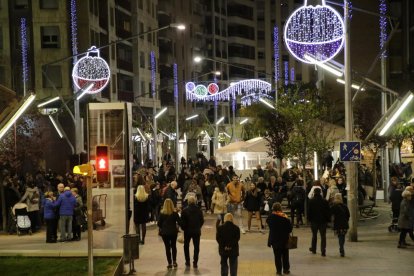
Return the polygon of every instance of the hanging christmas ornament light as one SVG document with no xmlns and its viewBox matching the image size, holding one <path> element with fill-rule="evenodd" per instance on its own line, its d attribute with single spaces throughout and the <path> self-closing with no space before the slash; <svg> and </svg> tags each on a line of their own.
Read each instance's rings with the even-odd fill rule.
<svg viewBox="0 0 414 276">
<path fill-rule="evenodd" d="M 342 48 L 344 43 L 345 26 L 341 15 L 334 9 L 326 4 L 325 0 L 321 0 L 321 5 L 307 5 L 308 0 L 304 0 L 304 5 L 293 12 L 286 22 L 284 30 L 284 39 L 287 48 L 292 55 L 299 60 L 306 63 L 313 64 L 313 62 L 305 58 L 305 54 L 313 57 L 319 62 L 327 62 L 338 54 Z"/>
<path fill-rule="evenodd" d="M 100 57 L 100 52 L 94 45 L 88 50 L 87 54 L 76 62 L 73 68 L 72 73 L 73 82 L 78 89 L 81 89 L 90 84 L 93 83 L 93 86 L 86 92 L 89 94 L 93 94 L 97 93 L 101 91 L 108 85 L 110 77 L 110 69 L 107 63 L 104 59 Z"/>
<path fill-rule="evenodd" d="M 212 95 L 216 94 L 219 90 L 219 86 L 215 83 L 210 83 L 207 88 L 210 95 Z"/>
</svg>

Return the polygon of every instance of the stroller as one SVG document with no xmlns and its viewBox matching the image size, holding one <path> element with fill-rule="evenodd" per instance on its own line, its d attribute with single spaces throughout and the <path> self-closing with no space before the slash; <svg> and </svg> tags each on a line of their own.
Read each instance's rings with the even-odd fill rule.
<svg viewBox="0 0 414 276">
<path fill-rule="evenodd" d="M 20 236 L 22 232 L 25 232 L 32 236 L 31 223 L 31 222 L 29 218 L 27 209 L 27 205 L 23 203 L 18 203 L 16 204 L 15 204 L 12 210 L 13 216 L 14 216 L 14 220 L 16 224 L 16 228 L 17 234 L 18 235 Z"/>
</svg>

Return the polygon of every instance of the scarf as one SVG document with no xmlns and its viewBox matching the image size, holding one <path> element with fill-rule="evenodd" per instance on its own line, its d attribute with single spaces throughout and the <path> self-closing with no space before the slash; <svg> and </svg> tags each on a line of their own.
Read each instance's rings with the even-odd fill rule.
<svg viewBox="0 0 414 276">
<path fill-rule="evenodd" d="M 277 216 L 283 217 L 284 218 L 288 218 L 288 216 L 286 214 L 281 211 L 274 211 L 271 213 Z"/>
</svg>

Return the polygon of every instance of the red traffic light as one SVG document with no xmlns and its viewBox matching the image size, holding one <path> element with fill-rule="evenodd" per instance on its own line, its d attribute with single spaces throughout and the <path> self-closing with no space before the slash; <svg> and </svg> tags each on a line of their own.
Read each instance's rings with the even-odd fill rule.
<svg viewBox="0 0 414 276">
<path fill-rule="evenodd" d="M 108 145 L 98 145 L 100 146 L 96 146 L 96 161 L 95 165 L 97 173 L 97 181 L 100 182 L 108 182 L 109 178 L 109 149 Z"/>
<path fill-rule="evenodd" d="M 101 146 L 96 146 L 96 169 L 98 172 L 101 171 L 109 171 L 109 147 L 106 145 L 99 145 Z"/>
<path fill-rule="evenodd" d="M 97 166 L 97 170 L 100 171 L 107 171 L 108 169 L 108 159 L 105 157 L 98 157 Z"/>
</svg>

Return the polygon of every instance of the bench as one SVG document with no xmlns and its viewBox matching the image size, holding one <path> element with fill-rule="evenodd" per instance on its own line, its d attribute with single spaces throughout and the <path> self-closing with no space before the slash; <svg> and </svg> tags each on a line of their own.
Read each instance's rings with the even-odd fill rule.
<svg viewBox="0 0 414 276">
<path fill-rule="evenodd" d="M 364 200 L 363 204 L 359 205 L 358 208 L 360 216 L 360 220 L 373 219 L 377 218 L 379 215 L 379 213 L 373 209 L 375 206 L 375 202 L 370 200 Z"/>
</svg>

